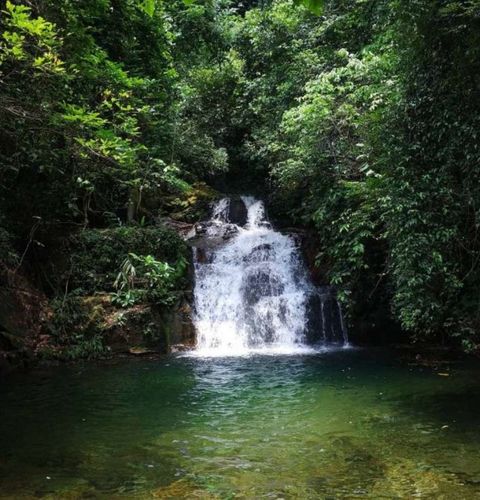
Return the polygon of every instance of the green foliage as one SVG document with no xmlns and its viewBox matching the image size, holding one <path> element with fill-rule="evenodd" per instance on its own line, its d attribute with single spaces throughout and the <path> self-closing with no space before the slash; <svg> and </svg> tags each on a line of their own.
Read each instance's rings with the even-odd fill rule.
<svg viewBox="0 0 480 500">
<path fill-rule="evenodd" d="M 181 26 L 173 26 L 173 18 L 179 21 L 196 6 L 190 2 L 165 3 L 159 0 L 133 2 L 129 0 L 93 2 L 78 5 L 68 1 L 41 0 L 34 7 L 8 2 L 0 20 L 0 77 L 2 81 L 0 115 L 0 210 L 17 218 L 16 233 L 23 238 L 28 234 L 33 216 L 40 216 L 48 224 L 76 223 L 95 224 L 99 214 L 133 206 L 129 217 L 141 219 L 145 196 L 158 198 L 188 189 L 190 182 L 203 175 L 225 170 L 227 159 L 225 150 L 215 145 L 207 129 L 197 134 L 198 126 L 185 117 L 179 74 L 173 63 L 174 40 L 182 37 Z"/>
<path fill-rule="evenodd" d="M 35 19 L 30 16 L 31 9 L 23 5 L 16 5 L 7 0 L 6 5 L 4 30 L 0 44 L 0 64 L 12 60 L 17 61 L 25 68 L 30 67 L 33 71 L 33 75 L 37 76 L 42 73 L 64 73 L 64 67 L 58 53 L 61 43 L 57 36 L 54 25 L 41 17 Z"/>
<path fill-rule="evenodd" d="M 295 3 L 299 4 L 303 4 L 306 8 L 319 15 L 323 12 L 324 2 L 323 0 L 295 0 Z"/>
<path fill-rule="evenodd" d="M 145 13 L 151 17 L 153 17 L 153 16 L 155 12 L 155 0 L 142 0 L 139 4 L 139 6 Z"/>
<path fill-rule="evenodd" d="M 187 267 L 187 262 L 183 257 L 179 259 L 174 267 L 165 262 L 158 261 L 152 255 L 138 255 L 130 253 L 123 262 L 114 284 L 117 291 L 113 296 L 113 302 L 123 307 L 130 306 L 138 302 L 146 301 L 164 305 L 170 305 L 176 300 L 176 295 L 173 291 L 178 279 L 182 277 Z"/>
<path fill-rule="evenodd" d="M 100 357 L 106 353 L 101 334 L 101 324 L 103 313 L 101 306 L 91 304 L 79 295 L 78 291 L 74 291 L 68 295 L 54 299 L 51 303 L 52 313 L 52 318 L 49 324 L 50 333 L 52 337 L 52 343 L 42 350 L 43 357 L 56 358 L 64 360 L 89 359 Z"/>
<path fill-rule="evenodd" d="M 399 7 L 398 47 L 401 58 L 398 71 L 403 90 L 401 100 L 392 104 L 381 139 L 384 144 L 379 153 L 385 173 L 385 182 L 388 188 L 384 202 L 388 237 L 390 244 L 390 271 L 395 284 L 394 308 L 404 327 L 415 333 L 418 339 L 442 333 L 460 338 L 464 346 L 470 349 L 478 345 L 479 305 L 476 288 L 480 276 L 476 216 L 480 193 L 478 187 L 480 158 L 477 139 L 479 99 L 475 84 L 479 68 L 478 1 L 460 2 L 444 1 Z"/>
<path fill-rule="evenodd" d="M 459 337 L 464 347 L 475 348 L 477 341 L 479 304 L 473 283 L 479 283 L 476 207 L 479 200 L 478 171 L 477 113 L 472 113 L 480 104 L 475 90 L 478 61 L 477 3 L 418 1 L 406 4 L 386 1 L 344 6 L 328 4 L 325 9 L 324 46 L 319 74 L 305 85 L 304 96 L 285 110 L 277 133 L 269 141 L 273 177 L 277 185 L 276 197 L 290 205 L 293 216 L 315 226 L 321 235 L 322 247 L 318 257 L 319 267 L 328 269 L 328 279 L 339 288 L 339 294 L 353 312 L 358 301 L 367 309 L 366 298 L 379 293 L 390 298 L 393 317 L 419 341 L 434 336 Z M 361 38 L 357 30 L 369 16 L 374 21 Z"/>
<path fill-rule="evenodd" d="M 66 272 L 65 278 L 72 288 L 80 288 L 89 293 L 93 293 L 97 290 L 113 291 L 113 284 L 127 254 L 152 255 L 171 264 L 185 261 L 187 254 L 187 247 L 176 233 L 166 228 L 160 227 L 145 227 L 129 226 L 103 230 L 86 230 L 71 237 L 66 248 L 66 252 L 71 252 L 70 265 Z"/>
<path fill-rule="evenodd" d="M 321 19 L 287 1 L 277 0 L 225 17 L 238 72 L 229 103 L 217 90 L 210 101 L 232 111 L 228 133 L 221 136 L 229 152 L 235 152 L 242 177 L 248 164 L 248 175 L 254 182 L 270 173 L 273 184 L 272 201 L 278 213 L 315 228 L 321 241 L 317 263 L 327 281 L 335 285 L 352 318 L 381 301 L 388 306 L 394 319 L 417 339 L 453 337 L 472 350 L 478 343 L 480 305 L 475 291 L 480 275 L 477 231 L 478 179 L 478 91 L 478 1 L 458 2 L 448 0 L 400 2 L 394 0 L 323 2 Z M 201 81 L 209 80 L 205 71 Z"/>
<path fill-rule="evenodd" d="M 461 2 L 452 0 L 322 0 L 171 0 L 99 0 L 84 2 L 41 0 L 34 2 L 7 1 L 0 19 L 0 125 L 0 258 L 12 268 L 20 262 L 14 247 L 27 248 L 25 265 L 50 234 L 67 233 L 70 256 L 58 281 L 62 290 L 109 291 L 124 307 L 143 299 L 166 304 L 182 280 L 176 274 L 187 256 L 184 243 L 168 230 L 149 226 L 158 214 L 192 222 L 203 215 L 214 194 L 196 189 L 209 181 L 226 189 L 267 192 L 277 215 L 308 226 L 320 239 L 317 262 L 325 281 L 335 285 L 352 322 L 381 302 L 414 339 L 450 338 L 472 351 L 480 344 L 479 259 L 480 154 L 478 144 L 480 51 L 479 0 Z M 43 225 L 32 246 L 32 220 L 35 216 Z M 121 268 L 117 291 L 111 286 Z"/>
</svg>

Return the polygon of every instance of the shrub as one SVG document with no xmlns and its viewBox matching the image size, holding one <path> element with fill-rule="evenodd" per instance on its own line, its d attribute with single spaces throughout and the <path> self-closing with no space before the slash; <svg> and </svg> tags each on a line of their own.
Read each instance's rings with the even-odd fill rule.
<svg viewBox="0 0 480 500">
<path fill-rule="evenodd" d="M 174 290 L 177 280 L 183 276 L 187 263 L 183 257 L 179 259 L 175 266 L 156 260 L 152 255 L 140 256 L 131 252 L 122 264 L 120 271 L 114 283 L 117 293 L 113 295 L 113 302 L 124 307 L 132 305 L 142 300 L 165 305 L 171 305 L 174 301 L 176 297 Z"/>
<path fill-rule="evenodd" d="M 102 327 L 101 321 L 104 313 L 101 304 L 94 304 L 79 295 L 79 291 L 74 291 L 64 297 L 54 299 L 51 303 L 53 315 L 48 327 L 54 344 L 42 350 L 43 356 L 69 360 L 101 357 L 106 351 L 101 333 Z"/>
<path fill-rule="evenodd" d="M 161 227 L 122 227 L 111 229 L 96 229 L 84 231 L 70 238 L 68 246 L 71 252 L 70 288 L 80 288 L 87 293 L 92 293 L 99 290 L 106 291 L 114 291 L 113 284 L 120 268 L 125 259 L 130 253 L 138 255 L 150 255 L 172 265 L 180 259 L 185 259 L 187 254 L 187 246 L 176 233 L 169 229 Z"/>
</svg>

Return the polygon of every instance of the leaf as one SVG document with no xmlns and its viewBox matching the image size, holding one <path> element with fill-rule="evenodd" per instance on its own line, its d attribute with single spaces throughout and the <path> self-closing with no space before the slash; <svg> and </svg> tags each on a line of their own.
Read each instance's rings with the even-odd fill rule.
<svg viewBox="0 0 480 500">
<path fill-rule="evenodd" d="M 142 0 L 139 4 L 139 8 L 145 12 L 148 16 L 153 17 L 153 16 L 155 12 L 155 0 Z"/>
<path fill-rule="evenodd" d="M 324 0 L 295 0 L 296 5 L 303 5 L 309 10 L 314 13 L 318 15 L 322 14 L 324 5 Z"/>
</svg>

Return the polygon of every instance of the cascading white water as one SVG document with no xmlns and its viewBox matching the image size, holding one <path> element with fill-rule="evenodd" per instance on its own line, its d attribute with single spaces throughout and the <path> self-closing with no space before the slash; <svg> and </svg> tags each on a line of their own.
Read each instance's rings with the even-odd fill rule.
<svg viewBox="0 0 480 500">
<path fill-rule="evenodd" d="M 197 332 L 197 353 L 207 355 L 237 355 L 252 352 L 279 353 L 291 353 L 311 350 L 305 343 L 306 313 L 308 297 L 313 291 L 304 269 L 301 259 L 293 238 L 274 231 L 266 219 L 263 202 L 250 197 L 241 197 L 247 210 L 247 221 L 244 227 L 236 227 L 237 233 L 222 245 L 206 252 L 195 249 L 195 324 Z M 222 224 L 228 224 L 229 199 L 222 199 L 214 208 L 212 217 L 213 229 Z"/>
</svg>

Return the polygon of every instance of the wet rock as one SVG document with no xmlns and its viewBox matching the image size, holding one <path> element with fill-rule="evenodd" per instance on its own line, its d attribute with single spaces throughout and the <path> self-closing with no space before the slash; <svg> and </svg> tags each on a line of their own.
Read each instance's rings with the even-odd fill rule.
<svg viewBox="0 0 480 500">
<path fill-rule="evenodd" d="M 153 350 L 145 347 L 139 346 L 135 346 L 137 347 L 131 347 L 128 352 L 133 355 L 138 356 L 153 354 L 155 354 L 156 351 Z"/>
<path fill-rule="evenodd" d="M 123 353 L 136 354 L 167 353 L 173 345 L 180 344 L 191 346 L 195 343 L 195 334 L 191 308 L 187 300 L 181 300 L 172 308 L 164 308 L 143 304 L 120 310 L 114 308 L 107 313 L 105 320 L 104 340 L 111 353 L 116 354 Z"/>
<path fill-rule="evenodd" d="M 248 273 L 245 277 L 243 286 L 245 302 L 249 305 L 257 303 L 262 297 L 271 296 L 278 296 L 282 294 L 284 290 L 284 285 L 278 277 L 271 273 L 268 268 L 265 269 L 257 269 Z"/>
<path fill-rule="evenodd" d="M 131 348 L 145 347 L 147 343 L 145 337 L 145 332 L 158 330 L 155 325 L 154 312 L 150 306 L 146 305 L 137 305 L 132 307 L 119 310 L 113 309 L 107 313 L 105 320 L 105 332 L 103 337 L 105 343 L 113 354 L 120 353 L 130 353 Z M 163 346 L 157 346 L 156 352 L 166 352 L 166 341 Z"/>
<path fill-rule="evenodd" d="M 229 222 L 240 226 L 244 226 L 247 222 L 248 216 L 248 212 L 246 206 L 241 198 L 231 198 L 230 200 L 228 214 L 228 220 Z"/>
<path fill-rule="evenodd" d="M 266 252 L 267 253 L 271 251 L 272 249 L 272 245 L 268 243 L 264 243 L 255 247 L 252 249 L 252 253 Z"/>
<path fill-rule="evenodd" d="M 307 300 L 306 313 L 306 335 L 308 343 L 313 344 L 321 342 L 338 343 L 343 343 L 343 333 L 339 307 L 334 289 L 328 286 L 319 286 L 309 296 Z"/>
<path fill-rule="evenodd" d="M 190 350 L 193 346 L 189 344 L 175 344 L 170 347 L 170 352 L 173 353 L 184 352 Z"/>
<path fill-rule="evenodd" d="M 306 339 L 309 344 L 315 344 L 323 341 L 324 335 L 324 326 L 322 316 L 322 304 L 320 296 L 314 292 L 308 298 L 306 309 L 306 321 L 307 325 L 306 330 Z"/>
<path fill-rule="evenodd" d="M 256 246 L 253 248 L 250 254 L 244 257 L 244 262 L 263 262 L 268 260 L 271 258 L 273 249 L 271 245 L 267 243 Z"/>
<path fill-rule="evenodd" d="M 206 264 L 210 262 L 211 260 L 211 254 L 204 248 L 196 248 L 196 261 L 201 264 Z"/>
<path fill-rule="evenodd" d="M 238 229 L 237 226 L 229 224 L 224 228 L 224 230 L 222 235 L 222 239 L 224 240 L 228 240 L 229 239 L 238 233 Z"/>
<path fill-rule="evenodd" d="M 200 236 L 206 235 L 208 231 L 208 227 L 213 225 L 213 223 L 207 222 L 201 222 L 194 225 L 194 227 L 195 235 Z"/>
<path fill-rule="evenodd" d="M 200 222 L 194 225 L 190 232 L 186 235 L 186 243 L 193 247 L 205 249 L 210 249 L 215 248 L 227 241 L 236 235 L 239 230 L 236 225 L 217 221 L 208 221 L 206 222 Z"/>
<path fill-rule="evenodd" d="M 193 347 L 195 344 L 195 329 L 192 318 L 193 314 L 192 308 L 189 302 L 183 299 L 173 310 L 168 312 L 164 318 L 169 327 L 169 334 L 168 338 L 170 351 L 174 345 L 175 346 L 184 345 L 185 349 Z"/>
</svg>

